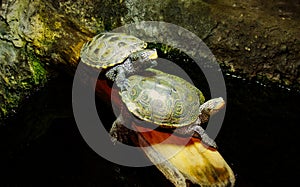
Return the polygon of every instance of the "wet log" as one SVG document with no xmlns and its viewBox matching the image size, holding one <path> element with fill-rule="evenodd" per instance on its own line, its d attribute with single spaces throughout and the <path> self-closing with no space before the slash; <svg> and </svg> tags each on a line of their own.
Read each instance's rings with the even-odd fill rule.
<svg viewBox="0 0 300 187">
<path fill-rule="evenodd" d="M 193 138 L 188 141 L 181 137 L 172 136 L 170 139 L 170 134 L 164 132 L 154 131 L 150 131 L 138 126 L 134 126 L 137 130 L 139 144 L 147 156 L 153 163 L 157 163 L 156 166 L 166 177 L 169 180 L 176 186 L 181 187 L 187 186 L 187 183 L 191 183 L 203 186 L 234 186 L 235 180 L 234 173 L 218 151 L 213 149 L 209 149 L 203 145 L 199 139 Z M 170 158 L 161 163 L 161 160 L 170 156 L 170 153 L 176 153 Z M 168 137 L 169 139 L 165 141 Z"/>
</svg>

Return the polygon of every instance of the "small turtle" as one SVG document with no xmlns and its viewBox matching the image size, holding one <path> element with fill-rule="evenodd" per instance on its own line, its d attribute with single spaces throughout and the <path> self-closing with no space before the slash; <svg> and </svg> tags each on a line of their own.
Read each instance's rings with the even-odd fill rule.
<svg viewBox="0 0 300 187">
<path fill-rule="evenodd" d="M 98 69 L 109 69 L 106 73 L 106 77 L 111 80 L 116 82 L 116 84 L 121 90 L 125 90 L 129 86 L 126 77 L 131 74 L 141 71 L 147 68 L 155 66 L 158 63 L 153 59 L 157 59 L 157 53 L 155 49 L 145 49 L 147 45 L 145 42 L 133 36 L 122 33 L 103 33 L 95 36 L 92 40 L 88 42 L 82 47 L 80 56 L 83 63 L 91 67 Z"/>
<path fill-rule="evenodd" d="M 149 122 L 163 128 L 167 128 L 176 129 L 176 133 L 187 135 L 193 135 L 201 138 L 203 143 L 209 146 L 216 148 L 216 143 L 207 135 L 205 131 L 200 125 L 201 124 L 208 121 L 209 116 L 221 109 L 225 104 L 225 103 L 222 97 L 211 99 L 204 103 L 204 97 L 201 91 L 182 78 L 162 72 L 161 71 L 149 68 L 144 72 L 152 72 L 152 76 L 131 75 L 128 79 L 130 85 L 126 91 L 120 91 L 119 93 L 128 110 L 136 117 L 144 121 Z M 115 122 L 111 130 L 112 139 L 116 142 L 117 130 L 119 125 L 126 124 L 121 113 Z"/>
</svg>

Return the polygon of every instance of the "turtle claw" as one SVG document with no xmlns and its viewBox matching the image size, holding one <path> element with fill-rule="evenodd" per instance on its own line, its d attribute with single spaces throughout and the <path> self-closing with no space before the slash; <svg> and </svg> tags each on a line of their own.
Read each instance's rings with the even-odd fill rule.
<svg viewBox="0 0 300 187">
<path fill-rule="evenodd" d="M 111 137 L 111 142 L 114 144 L 112 145 L 116 145 L 118 141 L 117 138 L 113 137 Z"/>
<path fill-rule="evenodd" d="M 201 137 L 202 142 L 206 145 L 215 149 L 217 149 L 217 145 L 215 141 L 210 138 L 207 134 L 203 134 Z"/>
<path fill-rule="evenodd" d="M 111 130 L 110 133 L 111 138 L 110 139 L 113 145 L 117 145 L 117 143 L 126 143 L 128 141 L 126 137 L 125 136 L 125 135 L 120 134 L 123 132 L 120 132 L 120 129 L 114 129 L 116 130 Z"/>
<path fill-rule="evenodd" d="M 111 137 L 111 139 L 110 137 L 112 144 L 113 142 L 113 146 L 114 144 L 115 146 L 118 141 L 118 128 L 116 124 L 115 125 L 115 121 L 113 125 L 111 128 L 109 133 Z"/>
<path fill-rule="evenodd" d="M 129 137 L 130 133 L 129 133 L 127 128 L 123 125 L 123 117 L 120 115 L 114 122 L 109 132 L 111 138 L 110 138 L 113 144 L 114 145 L 115 145 L 119 142 L 120 143 L 125 143 L 129 142 Z"/>
<path fill-rule="evenodd" d="M 126 76 L 122 74 L 118 74 L 116 78 L 115 83 L 120 90 L 123 91 L 127 90 L 128 89 L 130 85 L 129 80 L 125 77 Z"/>
<path fill-rule="evenodd" d="M 217 149 L 217 145 L 215 141 L 208 136 L 208 135 L 203 128 L 199 125 L 198 124 L 199 118 L 196 123 L 189 126 L 177 129 L 176 132 L 180 133 L 181 134 L 193 134 L 194 137 L 199 138 L 200 138 L 202 143 L 206 145 L 215 149 Z"/>
<path fill-rule="evenodd" d="M 118 84 L 117 82 L 117 86 L 121 89 L 121 91 L 129 90 L 128 89 L 130 85 L 129 81 L 130 80 L 126 79 L 122 81 L 121 80 L 121 84 L 120 81 Z"/>
<path fill-rule="evenodd" d="M 121 81 L 116 82 L 117 87 L 121 90 L 121 92 L 128 90 L 128 89 L 130 85 L 128 80 L 126 79 Z"/>
</svg>

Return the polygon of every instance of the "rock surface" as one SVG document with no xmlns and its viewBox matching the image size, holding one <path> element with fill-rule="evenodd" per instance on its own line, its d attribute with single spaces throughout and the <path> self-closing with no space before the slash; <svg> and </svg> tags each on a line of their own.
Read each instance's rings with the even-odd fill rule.
<svg viewBox="0 0 300 187">
<path fill-rule="evenodd" d="M 206 43 L 226 72 L 240 75 L 246 78 L 254 78 L 265 83 L 274 82 L 289 87 L 300 88 L 300 41 L 299 16 L 300 3 L 296 1 L 274 1 L 267 3 L 261 0 L 256 0 L 248 2 L 233 0 L 228 1 L 190 0 L 181 1 L 135 0 L 107 1 L 101 0 L 89 1 L 69 0 L 51 1 L 39 0 L 33 1 L 25 0 L 3 0 L 0 9 L 0 99 L 0 121 L 5 117 L 14 113 L 23 99 L 37 88 L 43 85 L 52 74 L 51 68 L 63 69 L 72 74 L 78 62 L 80 49 L 84 43 L 97 33 L 114 29 L 125 24 L 142 21 L 162 21 L 172 23 L 183 27 L 196 34 Z"/>
</svg>

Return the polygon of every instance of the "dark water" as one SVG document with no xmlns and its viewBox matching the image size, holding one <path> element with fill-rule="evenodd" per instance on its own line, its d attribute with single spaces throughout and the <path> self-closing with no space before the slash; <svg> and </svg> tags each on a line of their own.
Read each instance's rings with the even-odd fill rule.
<svg viewBox="0 0 300 187">
<path fill-rule="evenodd" d="M 237 186 L 297 186 L 296 178 L 300 173 L 298 135 L 299 130 L 300 108 L 299 110 L 300 98 L 300 93 L 289 91 L 283 89 L 263 87 L 258 84 L 250 84 L 244 81 L 233 79 L 227 77 L 226 81 L 228 97 L 228 101 L 225 120 L 220 133 L 217 139 L 220 147 L 220 151 L 228 162 L 231 164 L 232 168 L 237 175 Z"/>
<path fill-rule="evenodd" d="M 0 127 L 0 135 L 1 165 L 0 186 L 45 186 L 49 185 L 64 186 L 172 186 L 155 167 L 133 168 L 116 165 L 100 157 L 89 148 L 80 135 L 73 118 L 71 100 L 72 78 L 61 76 L 51 81 L 49 85 L 30 99 L 24 104 L 16 119 L 9 121 L 8 127 Z M 300 169 L 298 144 L 300 111 L 299 107 L 300 97 L 299 93 L 279 88 L 270 88 L 227 76 L 226 81 L 228 98 L 226 114 L 223 126 L 216 140 L 219 147 L 219 151 L 232 168 L 237 177 L 237 186 L 296 186 Z"/>
<path fill-rule="evenodd" d="M 0 186 L 120 186 L 124 187 L 139 186 L 143 187 L 158 186 L 172 186 L 155 167 L 133 168 L 116 165 L 98 156 L 83 140 L 78 130 L 73 117 L 71 100 L 72 78 L 61 76 L 51 81 L 49 85 L 30 98 L 22 107 L 15 118 L 7 121 L 7 126 L 0 126 Z M 276 87 L 267 87 L 225 75 L 227 91 L 227 105 L 225 119 L 221 130 L 216 140 L 220 152 L 236 174 L 236 187 L 279 186 L 299 186 L 298 178 L 300 174 L 299 143 L 300 131 L 300 93 Z M 299 1 L 288 0 L 275 2 L 258 1 L 272 14 L 285 18 L 299 19 Z"/>
</svg>

